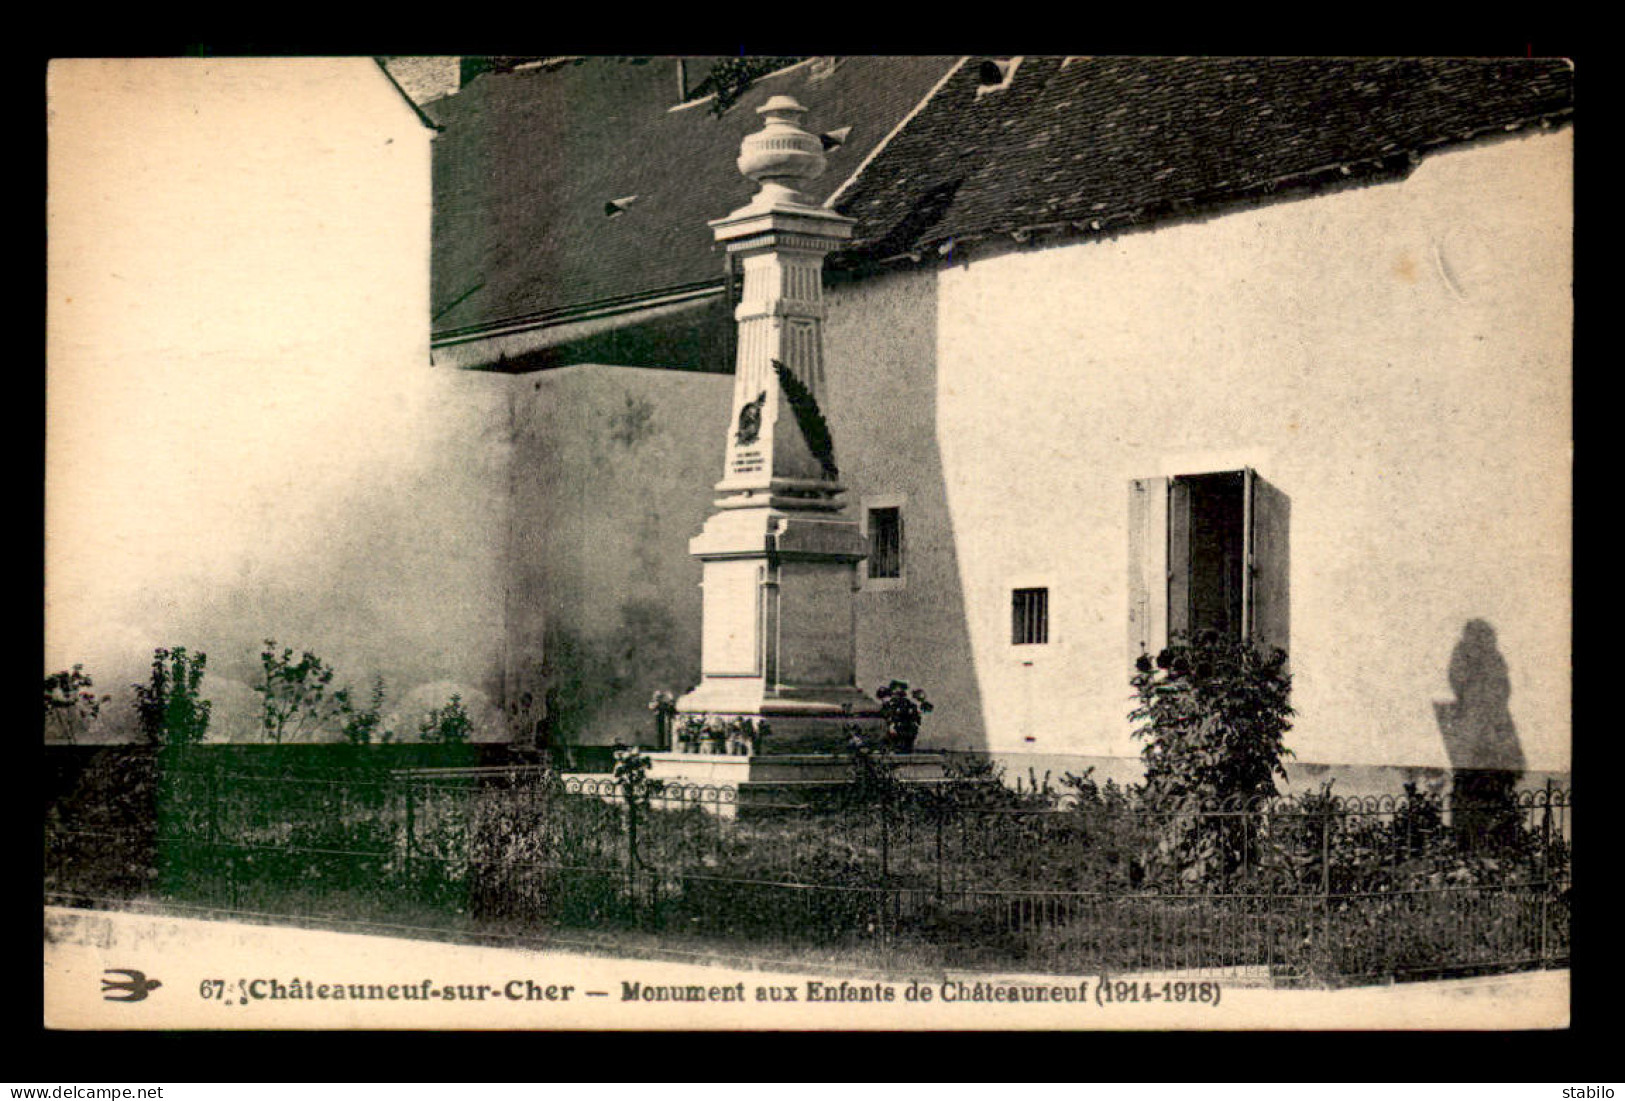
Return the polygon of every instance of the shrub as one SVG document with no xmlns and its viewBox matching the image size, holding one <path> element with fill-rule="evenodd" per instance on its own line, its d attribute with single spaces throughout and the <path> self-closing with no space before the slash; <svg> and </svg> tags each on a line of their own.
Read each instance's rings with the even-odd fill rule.
<svg viewBox="0 0 1625 1101">
<path fill-rule="evenodd" d="M 160 824 L 157 755 L 147 746 L 117 745 L 98 748 L 68 791 L 48 806 L 44 819 L 45 833 L 44 885 L 47 890 L 90 897 L 121 898 L 145 891 L 152 883 Z"/>
<path fill-rule="evenodd" d="M 1281 760 L 1291 754 L 1282 741 L 1290 727 L 1290 676 L 1285 671 L 1287 655 L 1278 647 L 1268 654 L 1250 642 L 1224 638 L 1210 629 L 1193 642 L 1176 642 L 1154 659 L 1142 654 L 1132 681 L 1139 703 L 1129 716 L 1139 724 L 1134 734 L 1145 740 L 1146 793 L 1153 801 L 1217 801 L 1275 795 L 1274 778 L 1287 776 Z"/>
<path fill-rule="evenodd" d="M 1061 780 L 1063 787 L 1070 789 L 1071 795 L 1066 801 L 1073 809 L 1090 813 L 1122 815 L 1139 806 L 1142 789 L 1137 785 L 1124 786 L 1109 778 L 1103 786 L 1093 778 L 1094 766 L 1088 766 L 1082 774 L 1063 773 Z"/>
<path fill-rule="evenodd" d="M 205 673 L 207 657 L 202 651 L 192 655 L 183 647 L 155 650 L 150 678 L 147 684 L 135 684 L 137 714 L 141 732 L 151 744 L 186 746 L 199 744 L 206 736 L 212 704 L 200 697 L 200 686 Z"/>
<path fill-rule="evenodd" d="M 305 650 L 296 662 L 291 648 L 284 648 L 278 656 L 275 639 L 266 639 L 260 656 L 263 681 L 253 689 L 262 696 L 262 729 L 266 741 L 276 744 L 317 734 L 343 713 L 348 693 L 327 694 L 335 672 L 315 655 Z"/>
<path fill-rule="evenodd" d="M 651 761 L 648 756 L 631 747 L 617 743 L 614 750 L 613 778 L 628 806 L 647 807 L 650 799 L 664 791 L 664 782 L 647 776 Z"/>
<path fill-rule="evenodd" d="M 1189 882 L 1210 881 L 1247 863 L 1254 834 L 1244 819 L 1204 819 L 1195 809 L 1276 795 L 1275 776 L 1286 777 L 1282 759 L 1291 754 L 1282 741 L 1290 726 L 1290 677 L 1285 670 L 1287 654 L 1278 648 L 1268 653 L 1250 642 L 1226 638 L 1209 629 L 1193 640 L 1178 640 L 1154 659 L 1142 654 L 1132 680 L 1139 702 L 1129 717 L 1138 724 L 1134 734 L 1145 741 L 1145 798 L 1154 805 L 1179 808 L 1166 817 L 1152 860 Z"/>
<path fill-rule="evenodd" d="M 881 703 L 882 714 L 886 723 L 888 747 L 896 752 L 907 753 L 912 751 L 919 734 L 924 714 L 930 713 L 934 709 L 922 689 L 911 689 L 906 682 L 895 679 L 877 689 L 876 697 Z"/>
<path fill-rule="evenodd" d="M 1018 810 L 1046 810 L 1074 802 L 1073 798 L 1053 789 L 1048 771 L 1041 778 L 1030 768 L 1025 782 L 1018 776 L 1013 785 L 1007 780 L 1005 767 L 983 754 L 963 751 L 946 755 L 943 775 L 947 783 L 921 792 L 939 804 L 942 811 L 1003 809 Z"/>
<path fill-rule="evenodd" d="M 353 690 L 347 686 L 334 694 L 334 701 L 338 712 L 342 717 L 341 731 L 346 742 L 354 747 L 371 744 L 375 741 L 381 744 L 393 741 L 393 732 L 384 726 L 382 712 L 385 696 L 385 679 L 380 675 L 375 678 L 372 693 L 367 707 L 358 707 L 353 701 Z"/>
<path fill-rule="evenodd" d="M 904 786 L 896 775 L 896 766 L 883 746 L 877 749 L 866 736 L 862 724 L 850 719 L 842 725 L 846 741 L 846 752 L 851 769 L 852 783 L 842 790 L 846 802 L 860 806 L 878 802 L 889 805 L 897 801 L 903 794 Z"/>
<path fill-rule="evenodd" d="M 473 723 L 459 695 L 454 693 L 443 707 L 434 709 L 424 716 L 419 725 L 419 734 L 422 741 L 434 744 L 449 745 L 459 745 L 467 743 L 473 730 Z"/>
</svg>

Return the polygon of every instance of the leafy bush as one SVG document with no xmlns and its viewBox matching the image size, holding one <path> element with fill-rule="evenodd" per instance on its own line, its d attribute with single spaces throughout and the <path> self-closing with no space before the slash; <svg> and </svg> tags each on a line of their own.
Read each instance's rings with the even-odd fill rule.
<svg viewBox="0 0 1625 1101">
<path fill-rule="evenodd" d="M 1139 805 L 1142 793 L 1140 785 L 1120 785 L 1114 780 L 1108 779 L 1104 786 L 1093 779 L 1094 767 L 1089 765 L 1082 774 L 1064 773 L 1062 777 L 1062 785 L 1072 791 L 1067 803 L 1080 813 L 1118 815 L 1126 813 Z"/>
<path fill-rule="evenodd" d="M 843 725 L 846 753 L 851 770 L 852 781 L 842 789 L 836 800 L 851 806 L 863 806 L 878 803 L 890 806 L 905 797 L 906 787 L 896 774 L 896 767 L 884 745 L 878 747 L 873 744 L 861 724 L 849 718 Z"/>
<path fill-rule="evenodd" d="M 1129 718 L 1138 724 L 1134 735 L 1145 740 L 1145 796 L 1152 804 L 1179 809 L 1167 816 L 1152 861 L 1194 883 L 1227 876 L 1250 861 L 1254 835 L 1244 818 L 1214 820 L 1194 813 L 1199 808 L 1276 795 L 1275 776 L 1286 777 L 1282 759 L 1291 754 L 1282 741 L 1291 726 L 1290 687 L 1286 653 L 1278 648 L 1267 653 L 1249 641 L 1227 638 L 1209 629 L 1192 641 L 1180 639 L 1156 657 L 1140 656 L 1132 681 L 1139 701 Z"/>
<path fill-rule="evenodd" d="M 1177 642 L 1155 657 L 1140 656 L 1132 681 L 1139 701 L 1129 718 L 1138 723 L 1135 736 L 1145 739 L 1146 795 L 1159 802 L 1196 799 L 1209 801 L 1276 795 L 1275 776 L 1287 777 L 1281 759 L 1292 755 L 1283 743 L 1293 713 L 1289 703 L 1291 679 L 1285 670 L 1287 654 L 1278 648 L 1267 653 L 1250 642 L 1226 638 L 1209 629 L 1192 642 Z"/>
<path fill-rule="evenodd" d="M 385 696 L 385 679 L 380 675 L 375 678 L 373 689 L 368 705 L 364 707 L 356 706 L 353 697 L 353 691 L 349 686 L 334 693 L 334 700 L 338 714 L 342 717 L 341 731 L 346 742 L 353 746 L 367 745 L 376 742 L 383 744 L 393 741 L 393 732 L 384 726 L 382 713 Z"/>
<path fill-rule="evenodd" d="M 1026 783 L 1019 776 L 1013 784 L 1008 781 L 1005 767 L 980 753 L 957 752 L 945 754 L 944 777 L 947 783 L 929 789 L 917 789 L 919 795 L 935 799 L 942 804 L 943 811 L 991 809 L 1051 810 L 1076 801 L 1052 786 L 1048 771 L 1041 779 L 1031 768 Z"/>
<path fill-rule="evenodd" d="M 159 777 L 154 750 L 145 746 L 119 745 L 99 748 L 67 794 L 46 808 L 44 879 L 45 890 L 94 898 L 125 897 L 148 890 L 156 875 L 157 796 Z"/>
<path fill-rule="evenodd" d="M 117 747 L 100 756 L 78 790 L 47 814 L 47 888 L 98 897 L 165 897 L 295 914 L 330 912 L 377 919 L 398 911 L 450 929 L 491 919 L 531 930 L 544 923 L 595 929 L 653 922 L 700 935 L 778 944 L 900 947 L 946 965 L 1090 971 L 1179 966 L 1267 966 L 1276 974 L 1317 982 L 1450 967 L 1503 968 L 1566 956 L 1568 939 L 1567 845 L 1559 798 L 1549 820 L 1536 800 L 1521 800 L 1518 836 L 1463 845 L 1455 807 L 1411 787 L 1402 799 L 1337 799 L 1331 788 L 1233 813 L 1191 815 L 1198 829 L 1244 821 L 1252 842 L 1245 865 L 1190 882 L 1178 866 L 1148 863 L 1177 811 L 1146 801 L 1140 789 L 1095 780 L 1091 771 L 1063 776 L 1064 792 L 1014 792 L 982 758 L 957 762 L 953 784 L 899 784 L 860 806 L 761 807 L 729 820 L 652 786 L 644 754 L 621 746 L 613 779 L 568 785 L 555 773 L 403 780 L 338 764 L 304 777 L 278 770 L 250 780 L 207 769 L 212 747 L 188 750 Z M 867 749 L 882 777 L 890 756 Z"/>
<path fill-rule="evenodd" d="M 266 741 L 280 745 L 286 740 L 295 741 L 318 734 L 342 714 L 349 697 L 328 693 L 335 671 L 314 654 L 304 651 L 296 662 L 291 648 L 283 648 L 279 656 L 274 639 L 266 639 L 260 656 L 263 681 L 253 689 L 262 696 L 262 729 Z"/>
<path fill-rule="evenodd" d="M 200 697 L 200 686 L 206 670 L 207 656 L 202 652 L 192 655 L 183 647 L 155 650 L 150 678 L 148 683 L 133 685 L 137 697 L 136 708 L 141 731 L 150 743 L 174 746 L 196 745 L 205 739 L 213 705 Z"/>
<path fill-rule="evenodd" d="M 618 742 L 614 748 L 614 764 L 612 775 L 624 801 L 631 807 L 647 807 L 651 798 L 664 790 L 664 781 L 649 778 L 650 757 Z"/>
<path fill-rule="evenodd" d="M 923 716 L 935 710 L 924 691 L 918 688 L 911 690 L 907 682 L 895 679 L 877 689 L 876 697 L 881 703 L 882 715 L 886 723 L 888 748 L 895 752 L 908 753 L 912 751 L 919 734 Z"/>
<path fill-rule="evenodd" d="M 469 742 L 474 724 L 462 702 L 460 694 L 453 694 L 444 706 L 432 710 L 422 718 L 418 727 L 421 741 L 443 745 L 460 745 Z"/>
</svg>

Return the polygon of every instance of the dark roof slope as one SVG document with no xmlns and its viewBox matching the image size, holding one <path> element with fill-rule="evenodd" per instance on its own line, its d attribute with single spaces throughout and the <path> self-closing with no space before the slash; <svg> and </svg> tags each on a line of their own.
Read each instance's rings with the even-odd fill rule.
<svg viewBox="0 0 1625 1101">
<path fill-rule="evenodd" d="M 1419 59 L 1059 58 L 1025 59 L 1007 88 L 977 96 L 977 63 L 963 65 L 839 200 L 835 208 L 859 220 L 856 239 L 841 261 L 878 260 L 996 234 L 1088 233 L 1352 176 L 1405 171 L 1413 154 L 1438 145 L 1568 117 L 1572 103 L 1572 69 L 1563 61 Z"/>
<path fill-rule="evenodd" d="M 671 111 L 677 92 L 673 60 L 592 58 L 485 75 L 435 106 L 435 120 L 445 128 L 436 141 L 434 163 L 433 333 L 441 336 L 563 316 L 581 307 L 718 282 L 724 263 L 706 223 L 746 203 L 756 188 L 734 168 L 741 138 L 762 126 L 755 109 L 773 94 L 791 94 L 810 110 L 805 123 L 816 132 L 852 127 L 847 142 L 829 153 L 827 172 L 807 190 L 820 202 L 835 190 L 950 69 L 955 59 L 860 57 L 832 65 L 809 64 L 762 78 L 719 119 L 704 104 Z M 634 195 L 637 200 L 611 218 L 606 203 Z"/>
<path fill-rule="evenodd" d="M 1022 61 L 1007 89 L 977 95 L 978 59 L 959 67 L 834 204 L 858 220 L 854 242 L 831 262 L 854 266 L 991 236 L 1103 232 L 1339 181 L 1401 174 L 1428 148 L 1570 117 L 1573 71 L 1565 62 L 1542 60 L 1035 57 Z M 834 66 L 805 65 L 760 79 L 721 119 L 701 105 L 670 112 L 676 81 L 672 59 L 581 59 L 483 76 L 432 111 L 445 130 L 435 141 L 433 331 L 439 337 L 570 317 L 584 309 L 718 282 L 723 263 L 706 224 L 746 202 L 755 188 L 733 168 L 740 139 L 761 125 L 755 109 L 772 94 L 792 94 L 810 109 L 806 124 L 815 131 L 853 128 L 809 191 L 816 200 L 829 197 L 953 67 L 953 59 L 856 57 Z M 611 218 L 605 204 L 631 196 L 637 200 Z"/>
</svg>

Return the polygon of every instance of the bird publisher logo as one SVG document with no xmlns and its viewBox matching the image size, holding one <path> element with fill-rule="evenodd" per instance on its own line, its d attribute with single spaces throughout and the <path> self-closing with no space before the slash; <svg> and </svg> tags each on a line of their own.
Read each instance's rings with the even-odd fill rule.
<svg viewBox="0 0 1625 1101">
<path fill-rule="evenodd" d="M 133 1002 L 144 1000 L 149 993 L 162 985 L 158 979 L 148 979 L 143 972 L 131 969 L 109 969 L 104 971 L 102 981 L 103 1000 Z M 125 976 L 122 980 L 114 980 L 106 976 L 119 975 Z"/>
</svg>

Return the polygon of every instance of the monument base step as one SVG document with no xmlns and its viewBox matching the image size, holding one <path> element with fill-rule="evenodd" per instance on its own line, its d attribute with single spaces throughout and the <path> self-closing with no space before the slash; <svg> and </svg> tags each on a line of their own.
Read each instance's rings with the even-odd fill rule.
<svg viewBox="0 0 1625 1101">
<path fill-rule="evenodd" d="M 650 753 L 649 777 L 667 782 L 670 795 L 663 803 L 669 808 L 677 805 L 672 795 L 724 817 L 759 817 L 810 810 L 837 809 L 854 782 L 853 763 L 844 755 L 824 754 L 739 756 L 665 753 Z M 924 753 L 891 756 L 895 777 L 909 784 L 947 783 L 944 755 Z"/>
<path fill-rule="evenodd" d="M 853 763 L 845 755 L 825 753 L 807 754 L 765 754 L 739 755 L 648 752 L 650 763 L 648 774 L 651 778 L 678 783 L 737 786 L 742 784 L 819 782 L 841 784 L 850 783 L 853 778 Z M 945 776 L 946 758 L 940 753 L 896 754 L 888 758 L 898 779 L 906 781 L 939 779 Z"/>
</svg>

